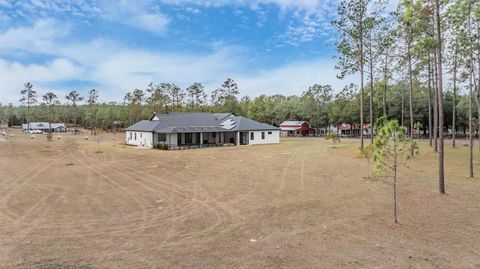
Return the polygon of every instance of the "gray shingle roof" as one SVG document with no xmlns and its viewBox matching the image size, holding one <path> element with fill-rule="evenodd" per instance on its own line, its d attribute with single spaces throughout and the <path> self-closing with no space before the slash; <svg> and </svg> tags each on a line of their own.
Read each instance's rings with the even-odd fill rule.
<svg viewBox="0 0 480 269">
<path fill-rule="evenodd" d="M 280 129 L 276 127 L 268 124 L 258 122 L 245 117 L 239 116 L 230 116 L 226 119 L 232 118 L 235 122 L 239 123 L 237 124 L 239 125 L 232 130 L 239 131 L 252 131 L 271 130 L 278 130 Z"/>
<path fill-rule="evenodd" d="M 31 122 L 30 125 L 30 129 L 35 130 L 48 130 L 49 126 L 49 123 L 47 122 Z M 50 125 L 52 129 L 61 128 L 65 128 L 65 124 L 63 123 L 51 123 L 51 125 Z M 22 128 L 25 129 L 29 128 L 28 127 L 28 124 L 22 124 Z"/>
<path fill-rule="evenodd" d="M 156 121 L 142 120 L 132 125 L 125 129 L 125 130 L 130 131 L 137 131 L 152 132 L 159 123 L 158 121 Z"/>
<path fill-rule="evenodd" d="M 128 131 L 139 131 L 165 133 L 177 133 L 200 132 L 216 132 L 239 131 L 277 130 L 279 130 L 279 128 L 263 123 L 258 122 L 244 117 L 234 115 L 230 113 L 216 113 L 194 112 L 174 112 L 167 114 L 156 114 L 155 116 L 156 120 L 143 120 L 134 124 L 126 129 Z"/>
</svg>

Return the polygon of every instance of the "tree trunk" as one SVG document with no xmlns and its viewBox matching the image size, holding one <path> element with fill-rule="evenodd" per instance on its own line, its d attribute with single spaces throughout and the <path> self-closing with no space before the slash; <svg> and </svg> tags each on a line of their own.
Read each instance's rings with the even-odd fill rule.
<svg viewBox="0 0 480 269">
<path fill-rule="evenodd" d="M 401 126 L 404 127 L 404 81 L 403 72 L 402 74 L 401 91 Z"/>
<path fill-rule="evenodd" d="M 432 95 L 431 90 L 432 92 L 431 85 L 431 69 L 430 54 L 428 57 L 428 115 L 428 128 L 429 144 L 431 148 L 432 146 Z"/>
<path fill-rule="evenodd" d="M 386 118 L 387 116 L 387 98 L 388 72 L 388 52 L 386 52 L 385 57 L 385 61 L 384 78 L 384 82 L 383 101 L 383 113 Z"/>
<path fill-rule="evenodd" d="M 454 147 L 455 149 L 456 143 L 455 135 L 456 137 L 456 87 L 457 67 L 457 49 L 455 49 L 454 57 L 453 76 L 453 100 L 452 119 L 452 147 Z"/>
<path fill-rule="evenodd" d="M 73 116 L 74 120 L 73 118 L 74 127 L 77 127 L 77 116 L 78 114 L 76 105 L 74 103 L 73 107 L 74 113 L 72 114 L 74 114 Z"/>
<path fill-rule="evenodd" d="M 434 151 L 438 153 L 438 120 L 439 122 L 438 115 L 439 115 L 438 110 L 438 93 L 437 89 L 438 87 L 438 82 L 437 61 L 437 54 L 435 51 L 434 56 L 434 74 L 433 78 L 434 90 L 434 123 L 433 127 L 434 147 Z"/>
<path fill-rule="evenodd" d="M 50 109 L 48 118 L 49 122 L 49 132 L 51 135 L 52 131 L 51 125 L 52 119 L 52 114 L 53 114 L 51 110 L 51 108 L 48 109 L 49 111 Z"/>
<path fill-rule="evenodd" d="M 438 158 L 439 166 L 439 191 L 441 194 L 445 194 L 444 161 L 444 138 L 443 134 L 444 126 L 443 96 L 442 68 L 442 49 L 441 34 L 440 11 L 440 7 L 439 0 L 435 0 L 436 12 L 437 49 L 438 65 L 437 71 L 438 75 L 438 83 L 437 81 L 438 89 L 438 99 L 439 121 L 439 160 Z"/>
<path fill-rule="evenodd" d="M 473 167 L 473 133 L 472 114 L 472 99 L 473 89 L 472 91 L 473 85 L 472 80 L 473 72 L 472 68 L 470 68 L 469 81 L 469 130 L 469 176 L 472 177 L 474 176 Z"/>
<path fill-rule="evenodd" d="M 30 132 L 30 99 L 31 98 L 27 97 L 27 132 Z"/>
<path fill-rule="evenodd" d="M 478 76 L 479 82 L 476 86 L 476 98 L 479 123 L 480 125 L 480 53 L 477 52 L 478 68 Z M 477 23 L 477 42 L 476 46 L 477 50 L 480 48 L 480 23 Z M 473 55 L 472 58 L 472 74 L 474 73 L 473 66 Z M 479 153 L 480 151 L 480 135 L 478 136 L 479 142 Z M 473 47 L 473 41 L 472 39 L 471 44 Z"/>
<path fill-rule="evenodd" d="M 411 29 L 409 31 L 409 41 L 407 42 L 408 58 L 408 62 L 409 82 L 409 101 L 410 131 L 410 137 L 413 142 L 414 137 L 413 134 L 414 130 L 413 115 L 413 77 L 412 70 L 411 49 L 411 41 L 412 36 Z M 414 152 L 413 145 L 413 143 L 411 143 L 410 150 L 410 156 L 413 156 Z"/>
<path fill-rule="evenodd" d="M 394 223 L 398 223 L 397 216 L 397 152 L 396 141 L 394 141 L 395 145 L 394 146 L 394 156 L 393 175 L 393 209 Z"/>
<path fill-rule="evenodd" d="M 373 130 L 374 126 L 373 117 L 373 98 L 374 90 L 373 67 L 373 56 L 372 47 L 370 47 L 370 93 L 369 104 L 370 112 L 369 110 L 370 116 L 370 136 L 371 144 L 373 144 Z M 371 42 L 370 45 L 371 46 L 372 46 Z"/>
<path fill-rule="evenodd" d="M 363 106 L 364 86 L 364 65 L 363 44 L 363 16 L 361 16 L 361 19 L 359 27 L 360 39 L 360 75 L 361 79 L 360 84 L 360 134 L 361 146 L 362 150 L 364 148 L 363 129 L 363 124 L 364 117 L 363 112 Z"/>
</svg>

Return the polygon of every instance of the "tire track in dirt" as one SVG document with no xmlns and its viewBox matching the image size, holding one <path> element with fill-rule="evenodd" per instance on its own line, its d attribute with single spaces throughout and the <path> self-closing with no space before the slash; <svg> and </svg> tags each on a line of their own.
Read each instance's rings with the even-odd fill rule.
<svg viewBox="0 0 480 269">
<path fill-rule="evenodd" d="M 279 181 L 277 181 L 278 183 L 277 189 L 275 193 L 277 197 L 274 197 L 274 206 L 273 204 L 274 210 L 272 217 L 274 219 L 278 219 L 280 214 L 279 206 L 281 198 L 278 198 L 284 195 L 283 194 L 285 187 L 285 182 L 288 174 L 292 171 L 290 168 L 295 158 L 306 146 L 302 145 L 293 153 L 290 154 L 282 170 L 282 173 Z"/>
<path fill-rule="evenodd" d="M 21 189 L 28 183 L 43 173 L 48 169 L 64 158 L 60 154 L 60 156 L 49 161 L 45 164 L 42 163 L 38 165 L 28 169 L 23 175 L 28 175 L 25 179 L 21 180 L 13 181 L 9 185 L 9 191 L 6 192 L 0 200 L 0 214 L 1 214 L 11 220 L 21 218 L 23 214 L 18 214 L 11 211 L 8 205 L 8 202 L 11 197 Z M 27 213 L 35 208 L 39 205 L 33 205 L 31 208 L 27 209 Z M 35 168 L 41 166 L 40 170 Z M 65 150 L 65 146 L 64 144 L 63 150 Z M 31 172 L 34 174 L 29 175 Z"/>
<path fill-rule="evenodd" d="M 117 173 L 121 176 L 126 177 L 129 181 L 154 194 L 163 197 L 165 200 L 169 195 L 160 192 L 165 190 L 169 191 L 171 196 L 172 193 L 178 194 L 177 190 L 172 189 L 167 186 L 163 186 L 160 189 L 151 187 L 137 179 L 136 176 L 138 176 L 138 169 L 130 168 L 122 165 L 118 165 L 113 168 L 107 165 L 103 165 L 94 159 L 96 158 L 91 156 L 84 152 L 82 153 L 87 157 L 106 168 Z M 187 197 L 184 193 L 180 193 L 183 198 Z M 141 196 L 144 193 L 142 192 L 138 194 Z M 167 211 L 162 211 L 165 212 Z"/>
<path fill-rule="evenodd" d="M 196 202 L 198 204 L 203 204 L 207 207 L 209 207 L 209 205 L 205 204 L 199 199 L 192 199 L 192 201 Z M 191 210 L 192 211 L 198 211 L 194 209 L 198 208 L 196 207 Z M 187 215 L 184 214 L 180 217 L 183 218 Z M 158 224 L 159 223 L 155 222 L 154 226 L 157 226 Z M 125 175 L 125 172 L 121 171 L 123 172 L 121 173 Z M 184 195 L 185 197 L 185 194 L 181 193 L 183 197 Z M 144 187 L 147 187 L 145 186 L 147 185 L 143 184 Z M 157 192 L 154 188 L 153 191 Z M 135 181 L 133 178 L 131 179 Z M 128 173 L 127 170 L 126 172 Z"/>
<path fill-rule="evenodd" d="M 83 163 L 88 168 L 98 175 L 103 176 L 100 174 L 102 173 L 97 170 L 92 168 L 92 166 L 74 156 L 78 162 Z M 64 223 L 63 223 L 56 226 L 54 225 L 47 225 L 43 227 L 44 229 L 48 230 L 57 227 L 61 228 L 65 226 Z M 125 190 L 122 186 L 116 185 L 108 176 L 107 179 L 109 182 L 115 186 L 116 186 L 121 189 L 128 194 L 129 192 Z M 132 226 L 137 228 L 138 230 L 138 223 L 133 224 Z M 75 236 L 74 234 L 70 234 L 70 231 L 66 231 L 68 232 L 70 236 Z M 92 234 L 97 234 L 102 232 L 103 231 L 99 231 Z M 137 204 L 141 204 L 142 203 L 137 200 L 136 200 Z M 76 236 L 82 236 L 82 234 L 76 234 Z M 131 196 L 135 201 L 135 196 Z M 60 235 L 56 233 L 54 237 Z M 79 226 L 83 225 L 81 224 L 83 223 L 78 223 Z M 73 221 L 77 222 L 77 218 Z M 53 237 L 49 235 L 48 237 Z M 143 209 L 142 207 L 142 211 L 143 213 Z M 35 207 L 38 208 L 39 206 Z"/>
<path fill-rule="evenodd" d="M 21 219 L 17 221 L 16 230 L 14 234 L 2 237 L 0 250 L 5 253 L 0 255 L 0 264 L 6 264 L 11 254 L 17 250 L 21 252 L 24 248 L 23 244 L 27 244 L 31 241 L 26 238 L 31 239 L 34 232 L 39 229 L 46 220 L 46 216 L 49 216 L 49 214 L 54 208 L 55 203 L 60 199 L 64 197 L 65 192 L 59 192 L 59 189 L 53 190 L 41 200 L 35 208 L 35 214 L 30 214 L 30 212 L 23 214 Z M 23 226 L 25 228 L 19 229 L 17 228 Z M 29 218 L 28 222 L 25 221 Z"/>
<path fill-rule="evenodd" d="M 164 223 L 170 223 L 171 225 L 166 237 L 160 245 L 165 246 L 182 245 L 189 244 L 189 241 L 185 241 L 186 239 L 193 238 L 196 236 L 204 235 L 208 236 L 208 231 L 214 231 L 217 233 L 223 231 L 229 227 L 228 225 L 223 229 L 217 228 L 224 223 L 232 223 L 226 221 L 222 214 L 222 211 L 210 204 L 211 198 L 209 199 L 205 197 L 207 195 L 198 195 L 198 191 L 193 193 L 185 187 L 161 179 L 162 184 L 156 182 L 159 178 L 146 173 L 140 172 L 145 176 L 154 179 L 152 183 L 162 188 L 169 187 L 169 190 L 173 192 L 173 194 L 186 198 L 190 197 L 189 204 L 179 210 L 175 208 L 171 211 L 178 214 L 176 217 L 163 219 Z M 204 210 L 198 210 L 203 207 L 216 216 L 216 221 L 207 228 L 190 232 L 179 234 L 175 229 L 175 224 L 191 216 L 209 213 Z M 126 170 L 121 170 L 122 174 L 134 173 L 134 177 L 139 175 L 138 169 L 129 168 Z M 162 224 L 156 220 L 152 226 L 157 227 Z M 122 245 L 129 243 L 125 241 Z M 118 171 L 118 166 L 115 167 Z M 133 177 L 132 180 L 136 181 Z"/>
<path fill-rule="evenodd" d="M 47 202 L 45 201 L 50 199 L 48 198 L 56 195 L 55 194 L 58 190 L 60 194 L 61 193 L 65 192 L 65 189 L 59 188 L 50 189 L 49 185 L 42 184 L 38 189 L 44 190 L 47 194 L 42 197 L 43 198 L 38 199 L 34 205 L 28 208 L 20 214 L 13 213 L 14 219 L 11 219 L 19 225 L 27 223 L 30 224 L 30 220 L 26 220 L 30 217 L 30 212 L 41 212 L 41 208 L 47 207 Z M 40 172 L 35 175 L 32 175 L 32 180 L 36 176 L 42 174 Z M 65 152 L 68 152 L 67 147 L 64 147 Z M 63 156 L 60 156 L 57 160 L 63 159 Z M 28 182 L 23 182 L 24 183 L 22 186 Z M 9 202 L 6 200 L 5 204 Z M 43 170 L 44 172 L 48 167 Z M 76 188 L 75 191 L 79 191 Z M 5 208 L 8 210 L 8 207 Z"/>
<path fill-rule="evenodd" d="M 174 210 L 176 216 L 167 220 L 170 222 L 174 223 L 193 216 L 208 213 L 215 215 L 215 222 L 208 228 L 185 234 L 181 237 L 191 237 L 195 235 L 199 236 L 213 230 L 220 232 L 224 231 L 226 229 L 218 229 L 218 227 L 231 218 L 228 209 L 223 208 L 216 203 L 216 201 L 203 194 L 203 195 L 196 189 L 200 188 L 198 184 L 194 187 L 190 188 L 184 187 L 156 177 L 152 175 L 142 172 L 143 177 L 151 179 L 150 183 L 159 187 L 169 186 L 174 193 L 188 199 L 192 202 L 187 206 L 179 210 Z M 156 181 L 162 181 L 160 183 Z"/>
<path fill-rule="evenodd" d="M 290 154 L 290 155 L 282 170 L 282 175 L 280 179 L 278 191 L 279 194 L 282 194 L 284 190 L 285 186 L 285 180 L 287 175 L 289 171 L 289 168 L 292 163 L 292 162 L 294 159 L 293 157 L 299 153 L 305 146 L 298 148 L 294 153 Z"/>
<path fill-rule="evenodd" d="M 120 190 L 136 204 L 138 205 L 141 210 L 140 217 L 142 220 L 138 229 L 143 230 L 147 222 L 148 216 L 146 207 L 147 207 L 146 203 L 138 198 L 134 193 L 124 186 L 118 183 L 113 179 L 97 169 L 95 167 L 93 164 L 90 164 L 76 156 L 77 155 L 72 155 L 76 160 L 84 165 L 90 170 L 94 172 L 97 175 L 107 180 L 110 184 L 114 186 Z M 88 157 L 83 151 L 79 151 L 85 156 Z M 95 164 L 99 164 L 96 161 Z"/>
<path fill-rule="evenodd" d="M 307 155 L 310 151 L 310 147 L 305 150 L 303 155 L 302 160 L 300 167 L 300 186 L 299 199 L 301 202 L 301 219 L 302 225 L 304 224 L 306 219 L 305 206 L 305 163 Z"/>
<path fill-rule="evenodd" d="M 256 167 L 255 168 L 245 169 L 246 170 L 242 169 L 241 168 L 243 177 L 245 177 L 249 178 L 249 183 L 246 189 L 240 192 L 235 192 L 235 196 L 231 198 L 231 195 L 228 195 L 229 200 L 224 202 L 224 204 L 228 205 L 233 209 L 235 210 L 237 215 L 243 220 L 245 220 L 245 219 L 242 213 L 235 209 L 236 206 L 244 201 L 246 201 L 250 195 L 254 193 L 257 189 L 258 184 L 254 181 L 254 180 L 256 173 L 260 168 Z M 217 198 L 221 200 L 222 197 Z"/>
<path fill-rule="evenodd" d="M 141 171 L 136 174 L 141 173 L 143 178 L 147 178 L 153 180 L 149 183 L 162 187 L 167 186 L 167 185 L 179 195 L 189 197 L 190 200 L 194 202 L 194 206 L 193 206 L 187 210 L 178 211 L 177 217 L 170 219 L 170 221 L 177 222 L 191 216 L 202 214 L 203 212 L 199 210 L 199 206 L 207 209 L 213 214 L 217 216 L 217 220 L 209 228 L 194 231 L 182 235 L 182 238 L 186 238 L 196 236 L 207 235 L 212 232 L 218 233 L 225 232 L 231 228 L 230 225 L 221 229 L 217 228 L 224 223 L 232 223 L 231 216 L 235 214 L 231 208 L 226 207 L 207 195 L 205 195 L 206 191 L 204 190 L 204 194 L 199 196 L 198 192 L 197 188 L 202 188 L 197 184 L 196 188 L 193 188 L 190 189 Z M 177 239 L 175 243 L 169 242 L 168 245 L 178 245 L 182 243 Z M 167 169 L 162 169 L 164 174 L 169 174 L 174 177 Z M 192 193 L 191 189 L 195 190 Z M 161 180 L 161 183 L 157 182 Z"/>
<path fill-rule="evenodd" d="M 305 186 L 305 162 L 312 145 L 309 145 L 303 141 L 298 147 L 288 158 L 283 167 L 280 179 L 276 181 L 277 183 L 273 204 L 273 212 L 270 218 L 276 220 L 279 224 L 283 223 L 282 218 L 284 212 L 281 205 L 284 195 L 286 181 L 287 177 L 291 177 L 293 181 L 289 181 L 290 184 L 295 184 L 297 187 L 297 199 L 300 203 L 300 218 L 297 217 L 295 226 L 300 226 L 304 224 L 306 219 L 305 206 L 304 202 L 306 189 Z M 293 190 L 291 187 L 288 187 L 289 192 Z M 299 162 L 298 166 L 293 163 Z M 283 228 L 282 226 L 277 228 Z"/>
<path fill-rule="evenodd" d="M 236 192 L 234 198 L 229 194 L 224 197 L 222 196 L 214 199 L 212 198 L 215 202 L 222 204 L 227 204 L 231 205 L 242 202 L 247 199 L 248 195 L 255 191 L 255 187 L 256 185 L 253 179 L 253 176 L 256 169 L 249 169 L 242 172 L 249 180 L 249 184 L 247 188 L 241 192 Z M 173 177 L 177 176 L 173 174 L 167 169 L 161 168 L 163 174 L 167 174 Z M 170 184 L 179 187 L 179 185 L 174 183 L 170 181 L 163 181 L 163 183 Z M 135 169 L 130 166 L 123 163 L 122 165 L 131 169 Z M 155 162 L 151 163 L 148 163 L 149 166 L 155 166 Z M 186 189 L 180 186 L 181 192 L 186 191 Z M 225 198 L 227 198 L 230 200 L 223 202 L 220 201 Z M 130 163 L 135 160 L 133 158 L 126 163 Z M 142 164 L 147 165 L 147 163 Z M 151 175 L 146 175 L 149 176 Z M 154 178 L 157 179 L 159 178 Z"/>
</svg>

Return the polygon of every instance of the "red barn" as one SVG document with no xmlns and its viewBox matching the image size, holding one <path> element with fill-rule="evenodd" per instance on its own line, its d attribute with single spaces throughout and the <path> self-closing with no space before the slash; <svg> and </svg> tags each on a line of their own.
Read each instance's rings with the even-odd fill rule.
<svg viewBox="0 0 480 269">
<path fill-rule="evenodd" d="M 282 136 L 305 136 L 314 135 L 315 133 L 315 129 L 311 128 L 311 126 L 308 122 L 304 121 L 285 121 L 280 124 L 280 127 Z"/>
</svg>

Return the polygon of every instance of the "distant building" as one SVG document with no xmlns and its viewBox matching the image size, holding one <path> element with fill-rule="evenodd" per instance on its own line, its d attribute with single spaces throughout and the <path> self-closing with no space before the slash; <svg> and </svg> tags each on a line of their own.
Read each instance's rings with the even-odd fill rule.
<svg viewBox="0 0 480 269">
<path fill-rule="evenodd" d="M 32 130 L 39 130 L 43 132 L 48 132 L 51 126 L 52 132 L 66 132 L 67 130 L 64 123 L 53 123 L 49 124 L 48 122 L 31 122 L 29 127 L 28 128 L 28 124 L 22 124 L 22 129 L 23 131 Z"/>
<path fill-rule="evenodd" d="M 152 147 L 156 144 L 162 144 L 166 145 L 170 148 L 219 146 L 224 144 L 241 145 L 247 145 L 279 143 L 280 129 L 273 126 L 229 113 L 178 112 L 173 112 L 166 114 L 154 114 L 150 120 L 142 120 L 126 128 L 126 144 L 148 147 Z"/>
<path fill-rule="evenodd" d="M 327 127 L 317 128 L 316 131 L 316 135 L 320 136 L 324 136 L 330 132 L 335 133 L 333 134 L 338 134 L 337 126 L 333 125 L 331 125 Z"/>
<path fill-rule="evenodd" d="M 337 126 L 337 134 L 344 137 L 356 137 L 360 136 L 361 131 L 360 129 L 360 125 L 358 124 L 353 124 L 343 123 Z M 363 127 L 363 136 L 368 137 L 372 135 L 372 131 L 371 124 L 364 124 Z"/>
<path fill-rule="evenodd" d="M 280 127 L 282 136 L 306 136 L 315 135 L 315 131 L 307 121 L 285 121 L 280 124 Z"/>
</svg>

